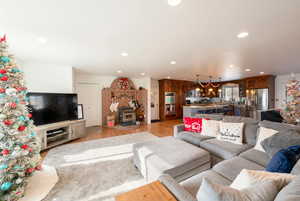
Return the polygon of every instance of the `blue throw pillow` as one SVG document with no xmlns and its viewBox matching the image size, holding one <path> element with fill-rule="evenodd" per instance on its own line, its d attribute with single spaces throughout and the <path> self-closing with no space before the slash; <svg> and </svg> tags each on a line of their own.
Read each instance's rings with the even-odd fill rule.
<svg viewBox="0 0 300 201">
<path fill-rule="evenodd" d="M 286 173 L 290 173 L 297 162 L 300 156 L 300 145 L 295 145 L 297 146 L 293 146 L 286 148 L 288 149 L 282 149 L 275 154 L 272 158 L 268 164 L 266 168 L 266 171 L 271 172 Z"/>
</svg>

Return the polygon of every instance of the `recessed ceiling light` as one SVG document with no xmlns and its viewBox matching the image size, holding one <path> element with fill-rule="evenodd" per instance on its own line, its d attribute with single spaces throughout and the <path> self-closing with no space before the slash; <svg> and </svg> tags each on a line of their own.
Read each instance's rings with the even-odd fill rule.
<svg viewBox="0 0 300 201">
<path fill-rule="evenodd" d="M 264 72 L 260 72 L 260 74 L 264 74 Z"/>
<path fill-rule="evenodd" d="M 123 52 L 122 51 L 121 56 L 126 57 L 128 56 L 128 53 L 127 52 Z"/>
<path fill-rule="evenodd" d="M 181 0 L 168 0 L 168 4 L 171 6 L 176 6 L 180 4 L 181 2 Z"/>
<path fill-rule="evenodd" d="M 171 61 L 170 63 L 171 65 L 175 65 L 176 63 L 176 61 Z"/>
<path fill-rule="evenodd" d="M 252 70 L 248 68 L 249 69 L 245 69 L 246 72 L 250 72 Z"/>
<path fill-rule="evenodd" d="M 118 70 L 117 73 L 122 73 L 122 71 L 120 70 Z"/>
<path fill-rule="evenodd" d="M 46 44 L 48 40 L 47 38 L 43 37 L 38 37 L 37 40 L 40 44 Z"/>
<path fill-rule="evenodd" d="M 240 38 L 244 38 L 248 37 L 249 33 L 247 32 L 242 32 L 238 34 L 237 37 Z"/>
<path fill-rule="evenodd" d="M 145 73 L 141 73 L 142 76 L 145 76 Z"/>
<path fill-rule="evenodd" d="M 170 79 L 172 77 L 168 76 L 167 79 Z"/>
<path fill-rule="evenodd" d="M 229 67 L 232 68 L 235 66 L 231 64 Z"/>
</svg>

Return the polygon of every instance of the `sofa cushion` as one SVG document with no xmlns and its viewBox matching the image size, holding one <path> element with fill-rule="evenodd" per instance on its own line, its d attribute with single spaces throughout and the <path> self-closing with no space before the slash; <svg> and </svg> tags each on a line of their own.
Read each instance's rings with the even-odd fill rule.
<svg viewBox="0 0 300 201">
<path fill-rule="evenodd" d="M 281 132 L 280 132 L 262 141 L 261 144 L 264 149 L 271 158 L 275 154 L 282 149 L 285 149 L 291 146 L 296 145 L 300 145 L 300 133 L 294 130 L 287 130 L 289 131 Z"/>
<path fill-rule="evenodd" d="M 182 132 L 176 133 L 175 136 L 177 139 L 180 139 L 197 146 L 199 146 L 201 141 L 207 140 L 209 139 L 213 139 L 213 137 L 209 136 L 202 135 L 199 133 L 197 133 L 184 131 Z"/>
<path fill-rule="evenodd" d="M 201 141 L 200 144 L 201 147 L 212 153 L 212 154 L 224 159 L 229 159 L 240 154 L 240 153 L 249 149 L 252 147 L 251 145 L 247 144 L 239 145 L 241 144 L 236 144 L 229 142 L 223 141 L 216 139 L 208 139 L 210 140 Z"/>
<path fill-rule="evenodd" d="M 262 127 L 259 128 L 259 129 L 257 141 L 255 146 L 254 149 L 256 149 L 260 151 L 265 152 L 265 151 L 261 144 L 262 141 L 276 134 L 277 132 L 278 134 L 278 131 L 273 129 Z"/>
<path fill-rule="evenodd" d="M 233 189 L 233 188 L 213 183 L 207 179 L 204 179 L 203 183 L 200 188 L 196 196 L 198 201 L 273 201 L 276 196 L 278 192 L 276 185 L 272 181 L 260 183 L 255 186 L 251 186 L 251 187 L 240 190 Z"/>
<path fill-rule="evenodd" d="M 157 179 L 176 197 L 176 199 L 179 201 L 196 201 L 196 200 L 195 196 L 193 196 L 187 191 L 170 176 L 165 174 L 163 175 L 162 175 Z"/>
<path fill-rule="evenodd" d="M 217 135 L 217 139 L 224 141 L 231 142 L 235 144 L 243 144 L 243 137 L 244 123 L 240 122 L 239 123 L 225 122 L 221 121 L 220 124 L 220 128 L 219 135 Z"/>
<path fill-rule="evenodd" d="M 224 116 L 223 122 L 242 122 L 245 124 L 244 127 L 244 143 L 254 145 L 256 144 L 257 133 L 258 125 L 259 121 L 255 120 L 255 119 L 243 117 L 231 116 Z"/>
<path fill-rule="evenodd" d="M 279 131 L 283 131 L 290 130 L 290 129 L 300 131 L 300 126 L 297 126 L 290 124 L 283 123 L 273 122 L 265 120 L 259 123 L 259 126 L 272 129 Z"/>
<path fill-rule="evenodd" d="M 231 181 L 227 179 L 213 170 L 207 170 L 188 179 L 180 183 L 191 195 L 196 196 L 198 190 L 201 185 L 203 179 L 206 178 L 210 179 L 210 181 L 211 181 L 218 184 L 225 185 L 227 186 L 231 184 Z"/>
<path fill-rule="evenodd" d="M 234 157 L 234 158 L 227 160 L 223 161 L 219 163 L 213 167 L 213 170 L 217 172 L 228 179 L 232 181 L 236 178 L 236 177 L 243 169 L 260 170 L 264 170 L 264 167 L 258 164 L 247 160 L 241 157 Z"/>
<path fill-rule="evenodd" d="M 291 172 L 291 174 L 298 175 L 300 175 L 300 158 L 293 168 Z"/>
<path fill-rule="evenodd" d="M 253 148 L 251 149 L 241 153 L 239 156 L 248 160 L 256 163 L 264 167 L 266 167 L 269 162 L 271 158 L 269 157 L 267 153 L 263 152 L 260 151 Z"/>
<path fill-rule="evenodd" d="M 277 195 L 274 201 L 299 201 L 300 199 L 300 176 L 297 176 L 293 181 L 283 188 Z"/>
</svg>

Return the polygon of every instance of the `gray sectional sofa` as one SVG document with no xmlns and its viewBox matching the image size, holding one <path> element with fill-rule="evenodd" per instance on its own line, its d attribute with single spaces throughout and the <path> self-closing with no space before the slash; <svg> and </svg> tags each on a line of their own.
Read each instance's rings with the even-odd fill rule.
<svg viewBox="0 0 300 201">
<path fill-rule="evenodd" d="M 184 125 L 178 125 L 174 127 L 174 137 L 185 141 L 206 150 L 211 154 L 212 168 L 210 169 L 195 175 L 179 183 L 177 182 L 173 178 L 168 175 L 162 175 L 159 179 L 177 198 L 180 201 L 196 201 L 196 194 L 202 182 L 203 178 L 207 178 L 216 183 L 224 185 L 230 185 L 242 169 L 260 170 L 264 170 L 270 159 L 267 153 L 259 151 L 253 148 L 256 145 L 257 131 L 260 126 L 280 131 L 290 130 L 291 129 L 300 131 L 300 127 L 291 125 L 266 121 L 259 122 L 255 120 L 248 118 L 217 115 L 201 115 L 201 117 L 232 122 L 245 122 L 244 131 L 244 138 L 245 140 L 243 145 L 234 144 L 229 142 L 221 141 L 211 137 L 204 137 L 199 134 L 184 131 Z M 299 175 L 296 179 L 285 187 L 278 195 L 275 201 L 300 201 L 300 159 L 292 170 L 291 174 Z"/>
</svg>

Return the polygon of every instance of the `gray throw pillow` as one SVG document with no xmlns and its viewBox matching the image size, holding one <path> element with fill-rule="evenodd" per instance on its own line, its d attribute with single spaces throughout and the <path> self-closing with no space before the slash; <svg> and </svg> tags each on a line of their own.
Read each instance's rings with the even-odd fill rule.
<svg viewBox="0 0 300 201">
<path fill-rule="evenodd" d="M 217 184 L 215 184 L 204 178 L 199 190 L 197 194 L 197 200 L 200 201 L 274 201 L 275 198 L 278 192 L 278 190 L 275 183 L 272 181 L 263 182 L 254 186 L 254 187 L 242 189 L 241 191 L 225 186 Z"/>
<path fill-rule="evenodd" d="M 284 131 L 281 131 L 278 133 L 262 141 L 261 144 L 263 148 L 270 157 L 273 157 L 279 150 L 288 148 L 288 147 L 296 145 L 300 145 L 300 134 L 298 131 L 294 130 L 288 130 Z"/>
</svg>

